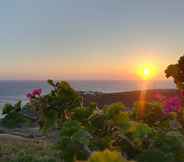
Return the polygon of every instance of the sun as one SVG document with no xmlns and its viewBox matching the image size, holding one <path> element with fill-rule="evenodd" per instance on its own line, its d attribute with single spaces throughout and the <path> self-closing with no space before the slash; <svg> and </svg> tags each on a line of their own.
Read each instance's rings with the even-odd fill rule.
<svg viewBox="0 0 184 162">
<path fill-rule="evenodd" d="M 137 68 L 137 73 L 139 77 L 140 78 L 144 80 L 150 80 L 154 78 L 156 74 L 156 67 L 150 64 L 143 64 Z"/>
<path fill-rule="evenodd" d="M 146 78 L 147 77 L 151 75 L 151 70 L 149 68 L 145 67 L 143 70 L 143 74 Z"/>
<path fill-rule="evenodd" d="M 153 76 L 153 70 L 152 72 L 151 68 L 147 67 L 145 67 L 143 68 L 141 73 L 143 73 L 141 75 L 142 79 L 146 80 L 150 80 Z"/>
</svg>

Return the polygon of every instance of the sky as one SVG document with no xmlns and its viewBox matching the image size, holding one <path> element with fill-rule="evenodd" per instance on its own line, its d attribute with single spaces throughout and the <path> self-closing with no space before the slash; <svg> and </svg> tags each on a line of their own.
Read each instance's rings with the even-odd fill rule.
<svg viewBox="0 0 184 162">
<path fill-rule="evenodd" d="M 12 0 L 0 0 L 0 79 L 7 80 L 30 80 L 39 80 L 51 78 L 53 79 L 102 80 L 111 79 L 115 80 L 126 79 L 137 79 L 135 73 L 137 68 L 142 64 L 151 64 L 159 69 L 156 79 L 164 79 L 164 69 L 170 64 L 175 63 L 180 56 L 184 53 L 184 1 L 180 0 Z"/>
</svg>

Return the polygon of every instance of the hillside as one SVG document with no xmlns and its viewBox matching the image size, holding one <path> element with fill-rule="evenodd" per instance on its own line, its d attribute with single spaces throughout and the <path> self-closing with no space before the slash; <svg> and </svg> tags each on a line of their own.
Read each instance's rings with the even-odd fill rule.
<svg viewBox="0 0 184 162">
<path fill-rule="evenodd" d="M 119 102 L 123 103 L 127 106 L 132 106 L 135 102 L 139 100 L 140 96 L 142 91 L 132 91 L 130 92 L 111 93 L 97 93 L 91 94 L 93 93 L 87 94 L 83 94 L 83 99 L 84 105 L 88 105 L 89 103 L 93 102 L 97 103 L 97 106 L 102 107 L 105 105 L 107 105 L 111 104 L 115 102 Z M 175 96 L 175 95 L 179 96 L 179 91 L 175 89 L 167 89 L 163 90 L 147 90 L 146 93 L 146 99 L 147 101 L 151 101 L 155 100 L 155 94 L 159 94 L 158 93 L 165 96 Z"/>
</svg>

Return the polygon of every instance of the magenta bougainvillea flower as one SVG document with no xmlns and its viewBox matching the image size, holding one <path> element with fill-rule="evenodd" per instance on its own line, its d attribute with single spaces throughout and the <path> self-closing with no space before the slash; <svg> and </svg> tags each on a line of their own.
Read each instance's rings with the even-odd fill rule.
<svg viewBox="0 0 184 162">
<path fill-rule="evenodd" d="M 26 94 L 27 98 L 31 100 L 33 98 L 41 96 L 42 92 L 42 89 L 40 87 L 39 89 L 35 89 L 31 91 L 33 92 L 29 93 Z"/>
<path fill-rule="evenodd" d="M 179 112 L 180 111 L 182 107 L 182 103 L 180 99 L 181 98 L 174 96 L 176 97 L 171 97 L 165 100 L 163 104 L 164 104 L 164 113 L 169 114 L 167 113 L 175 112 Z"/>
<path fill-rule="evenodd" d="M 171 97 L 167 97 L 161 94 L 157 93 L 154 95 L 154 98 L 162 103 L 163 107 L 163 112 L 166 114 L 168 114 L 172 112 L 177 112 L 181 111 L 182 107 L 182 102 L 180 98 L 181 97 L 175 96 Z M 183 95 L 184 97 L 184 92 Z"/>
<path fill-rule="evenodd" d="M 42 89 L 35 89 L 32 91 L 32 95 L 35 96 L 40 96 L 42 92 Z"/>
</svg>

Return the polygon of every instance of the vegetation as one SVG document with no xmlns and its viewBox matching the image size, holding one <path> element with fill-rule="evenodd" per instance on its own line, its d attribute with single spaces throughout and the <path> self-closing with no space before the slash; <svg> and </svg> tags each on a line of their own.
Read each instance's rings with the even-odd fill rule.
<svg viewBox="0 0 184 162">
<path fill-rule="evenodd" d="M 121 153 L 114 151 L 110 151 L 106 150 L 102 152 L 96 152 L 93 154 L 91 156 L 88 161 L 89 162 L 131 162 L 129 161 L 127 160 L 122 157 Z M 134 161 L 130 161 L 132 162 Z"/>
<path fill-rule="evenodd" d="M 173 77 L 178 87 L 181 91 L 181 98 L 175 96 L 168 98 L 157 93 L 157 99 L 152 103 L 144 101 L 144 104 L 138 101 L 132 109 L 132 111 L 128 111 L 124 105 L 119 103 L 112 104 L 100 109 L 94 103 L 86 107 L 82 106 L 82 100 L 79 94 L 71 88 L 67 82 L 54 82 L 50 80 L 48 82 L 52 88 L 51 92 L 42 96 L 40 88 L 26 95 L 29 99 L 28 107 L 37 117 L 40 128 L 44 133 L 55 130 L 60 132 L 57 143 L 54 148 L 56 153 L 58 154 L 57 158 L 47 157 L 46 159 L 42 158 L 38 158 L 33 155 L 26 154 L 18 156 L 17 159 L 11 162 L 40 162 L 44 161 L 53 162 L 57 161 L 68 162 L 84 161 L 89 162 L 128 162 L 132 161 L 141 162 L 184 162 L 184 114 L 182 101 L 184 84 L 184 74 L 183 69 L 184 61 L 184 57 L 181 57 L 177 64 L 168 66 L 166 73 L 166 77 Z M 6 115 L 3 121 L 7 121 L 8 125 L 22 123 L 24 123 L 24 117 L 20 116 L 21 106 L 20 102 L 15 105 L 5 105 L 3 112 Z M 10 121 L 14 118 L 14 122 Z"/>
<path fill-rule="evenodd" d="M 41 162 L 41 160 L 44 162 L 58 162 L 59 156 L 55 150 L 53 149 L 53 145 L 48 142 L 49 141 L 44 141 L 36 139 L 29 139 L 17 136 L 10 135 L 4 134 L 3 136 L 3 133 L 0 137 L 0 161 L 5 162 Z"/>
<path fill-rule="evenodd" d="M 178 63 L 169 65 L 165 71 L 166 75 L 167 78 L 171 77 L 175 80 L 174 81 L 178 87 L 180 89 L 184 89 L 184 76 L 183 78 L 184 74 L 184 56 L 183 56 L 179 58 Z"/>
<path fill-rule="evenodd" d="M 21 101 L 19 101 L 14 105 L 10 104 L 6 104 L 4 105 L 2 114 L 5 116 L 2 120 L 1 123 L 4 126 L 10 128 L 20 127 L 29 126 L 31 123 L 31 119 L 28 118 L 24 116 L 21 112 L 22 108 L 21 107 Z"/>
</svg>

